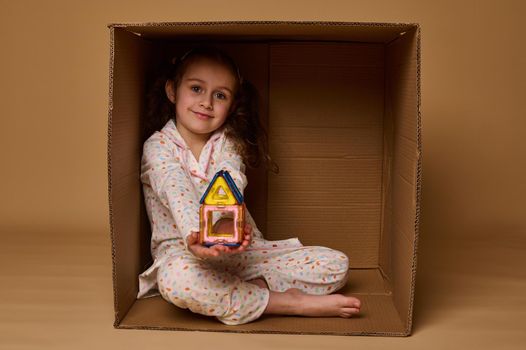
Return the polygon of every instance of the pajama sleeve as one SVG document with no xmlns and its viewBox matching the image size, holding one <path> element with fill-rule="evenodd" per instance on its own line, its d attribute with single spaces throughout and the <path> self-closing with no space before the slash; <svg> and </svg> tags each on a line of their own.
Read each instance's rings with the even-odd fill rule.
<svg viewBox="0 0 526 350">
<path fill-rule="evenodd" d="M 188 248 L 186 240 L 191 231 L 199 231 L 199 199 L 189 174 L 183 162 L 179 158 L 175 156 L 172 144 L 160 133 L 154 133 L 144 144 L 141 165 L 141 180 L 144 185 L 150 186 L 155 195 L 158 197 L 162 205 L 169 209 L 175 221 L 176 228 L 182 237 L 186 248 Z"/>
<path fill-rule="evenodd" d="M 242 159 L 241 155 L 237 151 L 233 142 L 226 137 L 225 136 L 219 155 L 218 160 L 217 171 L 222 170 L 227 170 L 234 181 L 239 190 L 243 194 L 245 189 L 247 185 L 247 179 L 245 175 L 245 166 Z"/>
<path fill-rule="evenodd" d="M 232 141 L 225 137 L 218 160 L 219 160 L 216 171 L 223 170 L 227 170 L 230 174 L 241 193 L 244 195 L 244 191 L 248 183 L 245 173 L 245 167 L 242 158 L 236 149 Z M 247 207 L 246 212 L 246 220 L 252 227 L 254 236 L 263 238 L 261 231 L 258 228 Z"/>
</svg>

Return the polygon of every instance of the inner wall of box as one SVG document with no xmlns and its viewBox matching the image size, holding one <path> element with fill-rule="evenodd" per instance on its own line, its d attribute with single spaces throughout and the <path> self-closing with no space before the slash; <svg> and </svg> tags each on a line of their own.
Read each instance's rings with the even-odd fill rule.
<svg viewBox="0 0 526 350">
<path fill-rule="evenodd" d="M 260 112 L 263 123 L 267 125 L 271 155 L 280 168 L 280 174 L 266 174 L 262 169 L 248 170 L 249 185 L 246 190 L 247 206 L 267 239 L 284 239 L 298 236 L 304 245 L 322 245 L 343 251 L 348 255 L 352 269 L 380 269 L 386 280 L 388 293 L 397 287 L 403 289 L 393 295 L 406 298 L 408 265 L 412 247 L 406 234 L 393 238 L 393 191 L 398 191 L 397 196 L 408 199 L 400 174 L 415 168 L 393 157 L 395 147 L 409 149 L 396 140 L 404 140 L 405 136 L 397 137 L 396 125 L 404 115 L 404 94 L 410 91 L 391 91 L 403 87 L 405 78 L 398 68 L 404 52 L 411 49 L 404 45 L 375 43 L 305 42 L 242 43 L 229 42 L 218 44 L 238 62 L 242 74 L 255 85 L 260 94 Z M 184 53 L 189 47 L 188 43 L 155 43 L 155 48 L 150 53 L 149 64 L 155 65 L 162 59 Z M 149 231 L 146 214 L 142 207 L 141 266 L 147 266 L 151 259 L 147 251 Z M 394 300 L 403 320 L 408 306 L 405 300 Z M 391 260 L 399 256 L 408 262 L 396 262 L 405 266 L 393 271 Z M 405 127 L 405 133 L 414 135 L 414 131 Z M 403 276 L 393 283 L 393 274 Z M 400 206 L 410 204 L 394 199 Z M 146 75 L 152 77 L 146 67 Z M 401 215 L 407 214 L 404 208 Z"/>
<path fill-rule="evenodd" d="M 270 111 L 269 136 L 273 153 L 281 168 L 280 176 L 269 177 L 268 224 L 268 237 L 279 239 L 297 235 L 305 245 L 322 245 L 343 251 L 349 256 L 351 268 L 377 268 L 378 262 L 382 206 L 382 138 L 384 103 L 384 45 L 377 44 L 322 43 L 285 43 L 270 46 Z"/>
</svg>

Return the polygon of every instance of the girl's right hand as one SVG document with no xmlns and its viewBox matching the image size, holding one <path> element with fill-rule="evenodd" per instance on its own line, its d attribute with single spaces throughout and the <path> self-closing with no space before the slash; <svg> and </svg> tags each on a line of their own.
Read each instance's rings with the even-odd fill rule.
<svg viewBox="0 0 526 350">
<path fill-rule="evenodd" d="M 230 247 L 219 244 L 208 247 L 204 246 L 199 243 L 199 232 L 192 231 L 192 232 L 187 238 L 187 244 L 188 248 L 192 254 L 200 258 L 205 259 L 211 257 L 217 257 L 221 255 L 228 254 L 238 253 L 244 251 L 249 245 L 251 240 L 252 228 L 250 225 L 246 224 L 245 227 L 245 231 L 244 240 L 240 246 L 235 248 Z"/>
</svg>

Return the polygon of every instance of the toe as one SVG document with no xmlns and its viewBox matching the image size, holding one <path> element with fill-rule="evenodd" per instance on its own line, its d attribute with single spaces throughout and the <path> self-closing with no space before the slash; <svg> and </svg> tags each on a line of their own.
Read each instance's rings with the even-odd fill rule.
<svg viewBox="0 0 526 350">
<path fill-rule="evenodd" d="M 355 308 L 360 309 L 361 307 L 361 302 L 360 300 L 356 298 L 351 298 L 353 299 L 350 306 L 354 307 Z"/>
<path fill-rule="evenodd" d="M 359 314 L 360 310 L 356 308 L 344 308 L 341 313 L 342 317 L 347 317 L 345 318 L 351 317 L 354 315 L 355 315 Z"/>
</svg>

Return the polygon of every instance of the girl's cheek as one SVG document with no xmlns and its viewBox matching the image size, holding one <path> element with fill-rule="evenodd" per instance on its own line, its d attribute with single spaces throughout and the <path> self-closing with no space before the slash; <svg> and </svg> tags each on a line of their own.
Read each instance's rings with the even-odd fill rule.
<svg viewBox="0 0 526 350">
<path fill-rule="evenodd" d="M 225 101 L 223 104 L 225 110 L 230 110 L 230 108 L 231 108 L 233 104 L 232 101 Z"/>
</svg>

